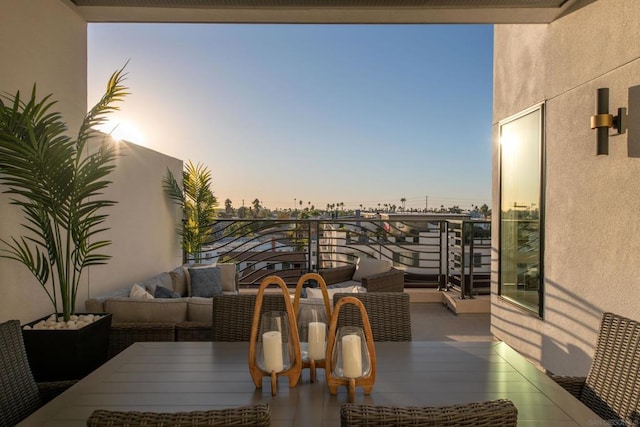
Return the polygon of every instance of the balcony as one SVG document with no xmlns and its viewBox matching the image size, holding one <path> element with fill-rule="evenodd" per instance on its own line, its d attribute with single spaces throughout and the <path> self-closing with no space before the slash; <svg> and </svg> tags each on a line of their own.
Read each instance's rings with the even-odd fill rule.
<svg viewBox="0 0 640 427">
<path fill-rule="evenodd" d="M 441 214 L 424 215 L 387 215 L 374 218 L 349 217 L 333 219 L 221 219 L 215 222 L 212 238 L 205 245 L 203 252 L 203 263 L 232 262 L 237 264 L 241 287 L 247 289 L 255 287 L 268 275 L 279 275 L 291 287 L 303 273 L 352 264 L 360 257 L 370 257 L 390 260 L 395 268 L 405 272 L 405 288 L 451 290 L 458 292 L 460 299 L 472 299 L 478 295 L 488 295 L 490 290 L 491 223 L 485 220 L 473 220 L 467 216 L 457 219 L 446 219 Z"/>
</svg>

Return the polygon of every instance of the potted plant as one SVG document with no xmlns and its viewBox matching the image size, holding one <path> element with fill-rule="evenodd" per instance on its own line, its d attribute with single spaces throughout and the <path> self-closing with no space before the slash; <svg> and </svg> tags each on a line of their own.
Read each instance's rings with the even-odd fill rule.
<svg viewBox="0 0 640 427">
<path fill-rule="evenodd" d="M 116 203 L 100 197 L 110 182 L 106 179 L 115 167 L 116 152 L 112 143 L 104 138 L 97 150 L 89 150 L 88 142 L 100 134 L 95 128 L 105 121 L 108 113 L 118 109 L 114 104 L 125 97 L 127 88 L 123 86 L 124 68 L 112 74 L 102 99 L 85 115 L 75 139 L 66 134 L 67 128 L 61 114 L 51 110 L 55 104 L 50 95 L 38 100 L 35 83 L 30 97 L 22 99 L 20 93 L 0 95 L 0 182 L 6 186 L 5 193 L 11 194 L 11 204 L 18 206 L 24 215 L 23 235 L 0 240 L 0 256 L 21 262 L 33 274 L 52 303 L 55 317 L 73 323 L 78 287 L 85 267 L 105 264 L 110 257 L 100 252 L 110 241 L 97 239 L 98 234 L 107 229 L 103 225 L 107 217 L 103 209 Z M 111 315 L 98 326 L 92 325 L 84 328 L 63 330 L 55 334 L 47 330 L 23 331 L 31 367 L 37 380 L 74 379 L 69 376 L 86 374 L 106 360 Z M 62 349 L 70 350 L 71 354 L 60 354 L 66 363 L 55 360 L 54 353 L 59 354 Z M 82 371 L 76 375 L 67 371 L 66 365 L 74 365 Z M 104 328 L 106 322 L 106 338 L 96 338 L 98 328 Z M 86 348 L 75 340 L 83 336 L 91 340 Z M 101 359 L 94 362 L 87 359 L 97 356 Z M 40 362 L 35 359 L 39 356 L 44 356 Z"/>
<path fill-rule="evenodd" d="M 177 232 L 182 238 L 181 245 L 188 258 L 197 264 L 202 263 L 202 247 L 213 231 L 213 223 L 216 217 L 215 209 L 218 204 L 216 198 L 210 188 L 212 178 L 210 170 L 201 163 L 194 165 L 190 160 L 184 167 L 181 186 L 169 170 L 163 183 L 165 190 L 171 199 L 183 209 L 183 221 Z"/>
</svg>

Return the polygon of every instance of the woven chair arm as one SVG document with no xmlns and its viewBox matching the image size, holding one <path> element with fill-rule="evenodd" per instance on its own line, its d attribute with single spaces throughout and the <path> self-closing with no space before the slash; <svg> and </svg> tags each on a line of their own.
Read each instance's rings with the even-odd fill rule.
<svg viewBox="0 0 640 427">
<path fill-rule="evenodd" d="M 584 385 L 587 377 L 573 376 L 566 376 L 554 375 L 550 374 L 549 376 L 557 383 L 574 396 L 579 399 Z"/>
<path fill-rule="evenodd" d="M 355 265 L 348 265 L 346 266 L 318 270 L 320 275 L 324 280 L 327 286 L 333 284 L 351 280 L 355 271 Z"/>
<path fill-rule="evenodd" d="M 101 427 L 125 425 L 130 427 L 158 425 L 169 426 L 210 426 L 214 425 L 235 426 L 270 426 L 271 413 L 269 404 L 258 404 L 258 405 L 226 409 L 202 411 L 167 413 L 124 411 L 95 410 L 87 421 L 87 427 Z"/>
<path fill-rule="evenodd" d="M 356 404 L 343 404 L 341 408 L 341 427 L 352 427 L 382 425 L 404 426 L 427 425 L 436 425 L 442 427 L 476 426 L 515 427 L 517 423 L 517 409 L 511 401 L 504 399 L 498 400 L 438 407 L 415 407 L 362 405 Z"/>
<path fill-rule="evenodd" d="M 70 380 L 66 381 L 62 381 L 42 382 L 37 383 L 38 388 L 42 404 L 44 405 L 59 395 L 77 382 L 77 380 Z"/>
<path fill-rule="evenodd" d="M 404 292 L 404 272 L 393 268 L 387 272 L 377 274 L 361 278 L 362 286 L 366 288 L 368 292 Z"/>
</svg>

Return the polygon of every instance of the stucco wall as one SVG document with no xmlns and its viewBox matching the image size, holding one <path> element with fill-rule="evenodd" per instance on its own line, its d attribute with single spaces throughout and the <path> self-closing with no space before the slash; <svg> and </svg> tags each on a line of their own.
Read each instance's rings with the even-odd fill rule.
<svg viewBox="0 0 640 427">
<path fill-rule="evenodd" d="M 94 295 L 171 268 L 180 263 L 181 256 L 174 225 L 179 221 L 179 212 L 164 196 L 161 183 L 168 167 L 179 177 L 182 169 L 181 161 L 132 144 L 121 144 L 122 153 L 115 171 L 110 177 L 114 182 L 105 196 L 120 202 L 109 210 L 109 230 L 102 237 L 114 241 L 105 251 L 113 256 L 108 265 L 94 267 L 83 278 L 83 283 L 79 291 L 77 308 L 82 311 L 87 294 Z M 52 93 L 58 102 L 56 109 L 62 113 L 74 134 L 87 109 L 86 88 L 87 82 L 86 23 L 63 1 L 41 0 L 0 0 L 0 36 L 4 42 L 0 44 L 0 55 L 2 62 L 0 69 L 0 91 L 14 93 L 18 90 L 28 95 L 35 81 L 40 96 Z M 52 306 L 38 283 L 22 265 L 8 259 L 0 259 L 0 322 L 10 319 L 17 319 L 24 322 L 52 313 Z M 6 239 L 23 233 L 21 212 L 9 204 L 9 199 L 0 189 L 0 238 Z"/>
<path fill-rule="evenodd" d="M 10 0 L 0 0 L 0 37 L 3 41 L 0 45 L 0 57 L 2 61 L 0 68 L 0 91 L 12 93 L 19 91 L 28 97 L 35 82 L 40 97 L 52 93 L 58 102 L 56 107 L 68 121 L 70 129 L 77 129 L 86 109 L 86 22 L 61 1 L 37 0 L 22 1 Z M 51 312 L 51 306 L 45 294 L 25 268 L 10 260 L 0 259 L 0 285 L 3 296 L 0 300 L 0 321 L 16 318 L 22 321 L 31 320 Z M 21 213 L 14 207 L 9 205 L 9 198 L 4 194 L 0 194 L 0 238 L 6 239 L 21 232 Z"/>
<path fill-rule="evenodd" d="M 134 281 L 142 280 L 163 271 L 167 271 L 181 264 L 182 256 L 176 229 L 181 213 L 178 207 L 170 201 L 164 192 L 162 182 L 169 168 L 174 176 L 180 177 L 182 172 L 182 161 L 132 143 L 118 142 L 120 154 L 116 169 L 110 178 L 114 182 L 105 194 L 105 198 L 117 201 L 116 205 L 108 209 L 110 217 L 105 225 L 111 229 L 104 235 L 113 243 L 104 251 L 113 257 L 107 265 L 91 267 L 88 275 L 89 283 L 78 299 L 79 305 L 83 309 L 86 296 L 96 296 L 117 288 L 132 285 Z"/>
<path fill-rule="evenodd" d="M 586 374 L 590 364 L 601 312 L 611 311 L 640 320 L 640 192 L 640 158 L 636 157 L 640 140 L 635 132 L 610 138 L 609 156 L 595 156 L 595 132 L 589 128 L 589 117 L 595 113 L 596 89 L 609 86 L 611 112 L 618 107 L 637 105 L 637 89 L 629 101 L 629 88 L 640 85 L 640 12 L 636 0 L 601 0 L 548 25 L 499 25 L 495 26 L 494 61 L 494 139 L 493 212 L 499 212 L 499 157 L 498 122 L 539 102 L 546 102 L 546 198 L 544 262 L 545 309 L 543 319 L 528 314 L 494 295 L 492 299 L 492 332 L 552 372 L 568 374 Z M 493 247 L 498 248 L 498 215 L 493 222 Z M 639 112 L 630 111 L 632 126 L 640 127 Z M 493 289 L 497 292 L 497 273 L 493 274 Z M 497 259 L 494 259 L 494 272 L 498 271 Z"/>
</svg>

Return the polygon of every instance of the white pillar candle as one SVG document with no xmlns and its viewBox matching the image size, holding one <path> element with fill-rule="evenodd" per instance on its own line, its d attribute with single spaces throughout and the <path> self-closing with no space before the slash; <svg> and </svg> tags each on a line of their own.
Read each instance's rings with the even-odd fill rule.
<svg viewBox="0 0 640 427">
<path fill-rule="evenodd" d="M 342 340 L 343 373 L 346 378 L 358 378 L 362 376 L 362 363 L 361 342 L 361 338 L 357 335 L 350 334 L 352 335 L 347 335 L 342 338 Z"/>
<path fill-rule="evenodd" d="M 284 369 L 282 346 L 282 339 L 281 332 L 277 331 L 268 331 L 263 334 L 263 345 L 264 367 L 265 371 L 270 372 L 274 371 L 276 372 L 280 372 Z"/>
<path fill-rule="evenodd" d="M 308 326 L 308 355 L 309 359 L 318 360 L 324 360 L 325 358 L 326 325 L 322 322 L 310 322 Z"/>
</svg>

